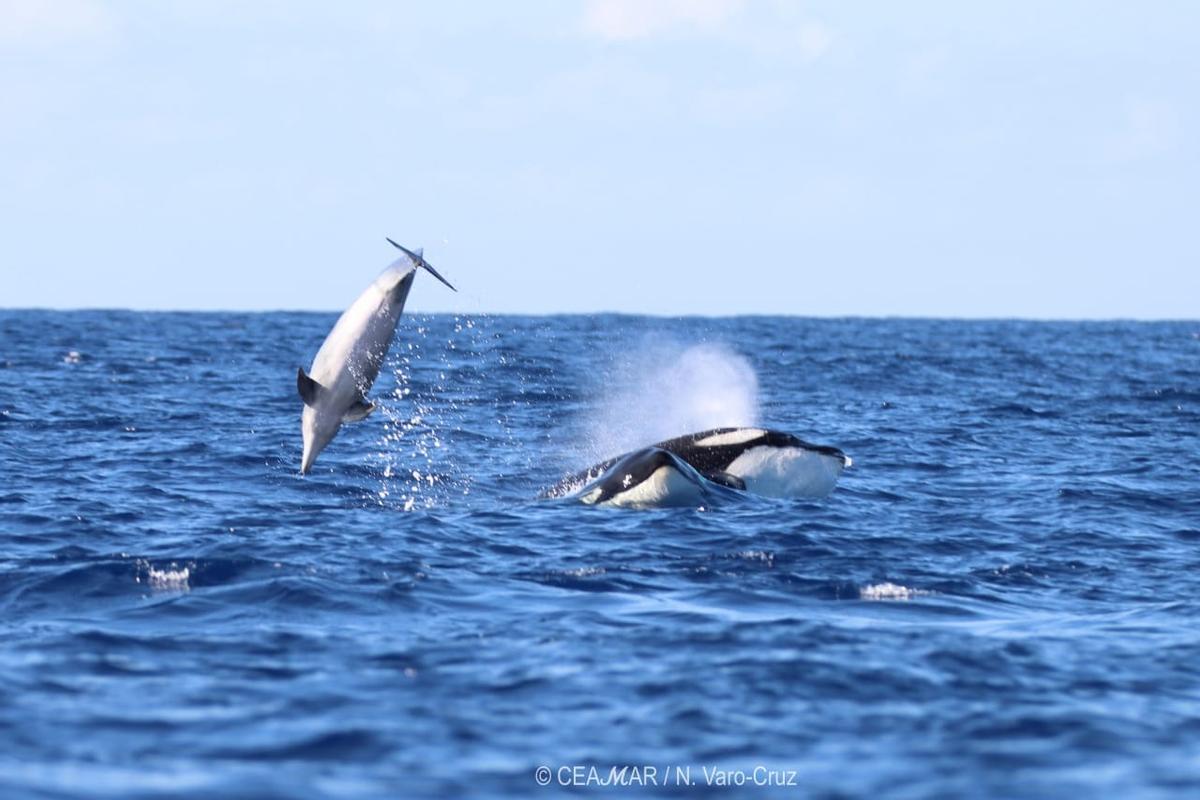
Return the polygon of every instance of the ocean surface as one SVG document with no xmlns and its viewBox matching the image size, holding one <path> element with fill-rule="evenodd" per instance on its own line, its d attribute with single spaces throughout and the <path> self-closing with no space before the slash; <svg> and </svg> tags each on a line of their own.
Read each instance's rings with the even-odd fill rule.
<svg viewBox="0 0 1200 800">
<path fill-rule="evenodd" d="M 373 394 L 381 410 L 345 428 L 303 478 L 295 368 L 309 365 L 336 314 L 67 312 L 0 310 L 0 797 L 86 798 L 591 796 L 880 797 L 1200 797 L 1200 323 L 1064 323 L 775 318 L 405 316 Z M 757 423 L 842 448 L 855 462 L 828 498 L 800 502 L 749 497 L 707 508 L 621 510 L 534 499 L 562 475 L 624 450 L 713 425 Z"/>
</svg>

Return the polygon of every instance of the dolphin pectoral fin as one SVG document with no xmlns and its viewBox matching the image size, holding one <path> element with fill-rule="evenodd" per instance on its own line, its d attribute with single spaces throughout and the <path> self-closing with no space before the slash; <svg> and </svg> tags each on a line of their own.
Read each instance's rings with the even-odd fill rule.
<svg viewBox="0 0 1200 800">
<path fill-rule="evenodd" d="M 300 396 L 304 403 L 310 406 L 314 405 L 320 392 L 323 390 L 323 387 L 304 372 L 303 368 L 298 368 L 297 377 L 297 388 Z"/>
<path fill-rule="evenodd" d="M 713 482 L 733 489 L 742 490 L 746 490 L 746 485 L 743 479 L 730 473 L 722 471 L 711 471 L 702 474 L 706 479 Z"/>
<path fill-rule="evenodd" d="M 355 422 L 363 420 L 368 416 L 376 409 L 376 405 L 363 399 L 360 399 L 346 410 L 343 416 L 343 422 Z"/>
</svg>

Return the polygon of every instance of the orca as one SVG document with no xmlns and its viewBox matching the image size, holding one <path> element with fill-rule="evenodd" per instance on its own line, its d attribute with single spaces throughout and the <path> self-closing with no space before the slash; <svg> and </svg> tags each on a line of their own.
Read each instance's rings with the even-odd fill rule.
<svg viewBox="0 0 1200 800">
<path fill-rule="evenodd" d="M 754 427 L 727 427 L 707 430 L 659 442 L 647 449 L 660 449 L 676 456 L 707 480 L 727 487 L 775 498 L 812 498 L 825 496 L 833 489 L 843 470 L 852 465 L 852 460 L 836 447 L 809 443 L 785 432 Z M 595 480 L 626 456 L 617 456 L 567 477 L 544 493 L 543 497 L 559 497 L 569 494 L 577 487 Z"/>
<path fill-rule="evenodd" d="M 744 481 L 746 491 L 765 496 L 783 498 L 806 498 L 823 497 L 833 490 L 843 470 L 852 465 L 852 460 L 839 448 L 807 442 L 789 433 L 753 427 L 712 429 L 662 442 L 658 446 L 677 454 L 703 474 L 722 472 Z"/>
<path fill-rule="evenodd" d="M 575 496 L 583 504 L 630 507 L 699 506 L 710 496 L 706 480 L 685 461 L 667 450 L 657 447 L 648 447 L 628 454 L 616 460 L 594 480 L 579 491 Z"/>
<path fill-rule="evenodd" d="M 424 260 L 422 250 L 411 251 L 388 239 L 401 253 L 341 315 L 319 349 L 307 374 L 301 366 L 297 374 L 297 389 L 304 404 L 301 420 L 303 447 L 300 469 L 301 474 L 308 474 L 317 457 L 335 436 L 343 423 L 364 420 L 376 407 L 366 396 L 378 374 L 389 348 L 418 268 L 423 268 L 452 290 L 457 290 Z"/>
</svg>

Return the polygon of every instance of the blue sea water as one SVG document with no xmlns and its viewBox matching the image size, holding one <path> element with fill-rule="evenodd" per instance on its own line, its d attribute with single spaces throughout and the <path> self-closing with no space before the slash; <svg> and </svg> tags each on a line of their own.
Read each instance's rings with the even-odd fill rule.
<svg viewBox="0 0 1200 800">
<path fill-rule="evenodd" d="M 382 410 L 343 431 L 302 478 L 295 367 L 308 364 L 336 315 L 0 311 L 0 797 L 455 797 L 459 796 L 1016 797 L 1196 797 L 1200 781 L 1200 323 L 1064 323 L 775 318 L 665 319 L 621 316 L 405 317 L 374 393 Z M 615 511 L 533 499 L 562 475 L 617 451 L 709 424 L 753 421 L 844 449 L 855 461 L 830 497 L 814 501 L 753 499 L 707 508 Z M 613 766 L 643 786 L 563 785 L 611 777 Z"/>
</svg>

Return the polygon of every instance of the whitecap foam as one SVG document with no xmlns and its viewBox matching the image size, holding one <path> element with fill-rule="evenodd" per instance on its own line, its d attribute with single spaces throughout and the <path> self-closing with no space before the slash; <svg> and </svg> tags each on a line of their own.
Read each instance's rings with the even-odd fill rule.
<svg viewBox="0 0 1200 800">
<path fill-rule="evenodd" d="M 170 591 L 185 592 L 190 591 L 190 565 L 180 568 L 173 564 L 168 568 L 160 569 L 155 567 L 148 562 L 142 561 L 140 565 L 144 571 L 139 571 L 136 581 L 148 585 L 153 591 Z"/>
<path fill-rule="evenodd" d="M 914 597 L 927 595 L 931 592 L 888 582 L 863 586 L 858 592 L 861 600 L 877 601 L 908 600 Z"/>
<path fill-rule="evenodd" d="M 579 568 L 563 570 L 559 574 L 569 577 L 583 578 L 604 575 L 607 570 L 603 567 L 579 567 Z"/>
</svg>

